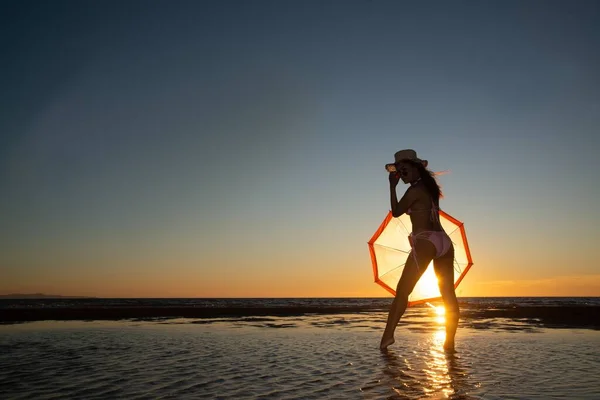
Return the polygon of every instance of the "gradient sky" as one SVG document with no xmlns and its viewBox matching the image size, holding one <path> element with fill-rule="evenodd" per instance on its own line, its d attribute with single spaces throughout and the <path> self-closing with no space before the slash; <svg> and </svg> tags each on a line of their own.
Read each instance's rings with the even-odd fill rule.
<svg viewBox="0 0 600 400">
<path fill-rule="evenodd" d="M 434 171 L 449 171 L 439 178 L 445 195 L 441 207 L 465 223 L 475 265 L 459 288 L 459 296 L 600 295 L 600 270 L 598 265 L 600 141 L 600 4 L 596 1 L 302 1 L 3 1 L 0 20 L 0 294 L 36 292 L 114 297 L 221 297 L 388 296 L 373 280 L 367 243 L 389 209 L 388 177 L 383 167 L 399 149 L 414 148 Z"/>
</svg>

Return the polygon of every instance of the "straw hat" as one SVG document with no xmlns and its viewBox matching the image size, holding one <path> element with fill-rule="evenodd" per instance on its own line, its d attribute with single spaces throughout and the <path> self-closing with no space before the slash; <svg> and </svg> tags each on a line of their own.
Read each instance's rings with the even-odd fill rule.
<svg viewBox="0 0 600 400">
<path fill-rule="evenodd" d="M 411 161 L 421 163 L 426 168 L 428 164 L 428 160 L 423 160 L 417 157 L 416 151 L 411 149 L 404 149 L 406 150 L 401 150 L 395 153 L 394 157 L 396 161 L 392 164 L 386 164 L 385 168 L 389 171 L 395 171 L 395 164 L 404 161 Z"/>
</svg>

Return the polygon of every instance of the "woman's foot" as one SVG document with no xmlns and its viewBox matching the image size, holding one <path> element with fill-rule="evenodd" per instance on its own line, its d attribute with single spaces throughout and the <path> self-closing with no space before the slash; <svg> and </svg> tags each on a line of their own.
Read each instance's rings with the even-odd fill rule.
<svg viewBox="0 0 600 400">
<path fill-rule="evenodd" d="M 454 341 L 450 341 L 446 340 L 443 347 L 445 352 L 451 354 L 455 353 L 456 352 L 455 350 Z"/>
<path fill-rule="evenodd" d="M 395 342 L 395 340 L 393 336 L 391 337 L 383 337 L 380 344 L 380 350 L 386 350 L 388 346 L 389 346 Z"/>
</svg>

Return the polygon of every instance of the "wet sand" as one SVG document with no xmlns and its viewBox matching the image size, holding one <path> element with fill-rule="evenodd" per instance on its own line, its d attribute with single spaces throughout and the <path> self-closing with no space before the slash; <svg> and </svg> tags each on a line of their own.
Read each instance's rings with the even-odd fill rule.
<svg viewBox="0 0 600 400">
<path fill-rule="evenodd" d="M 0 384 L 3 399 L 85 398 L 90 399 L 120 398 L 137 399 L 173 398 L 271 399 L 396 399 L 451 398 L 456 399 L 559 398 L 600 399 L 600 387 L 596 372 L 600 367 L 600 332 L 592 329 L 550 329 L 511 319 L 482 320 L 478 330 L 467 322 L 461 324 L 457 338 L 457 354 L 450 355 L 443 352 L 444 331 L 433 310 L 421 309 L 401 321 L 396 334 L 396 343 L 386 352 L 379 352 L 378 347 L 386 316 L 383 312 L 278 316 L 259 316 L 169 319 L 154 321 L 44 321 L 0 326 Z"/>
</svg>

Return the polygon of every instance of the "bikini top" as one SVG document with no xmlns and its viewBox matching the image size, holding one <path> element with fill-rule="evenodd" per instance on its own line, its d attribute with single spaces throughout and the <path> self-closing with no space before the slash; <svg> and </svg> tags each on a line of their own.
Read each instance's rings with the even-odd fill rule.
<svg viewBox="0 0 600 400">
<path fill-rule="evenodd" d="M 440 222 L 439 217 L 439 207 L 435 205 L 435 204 L 432 199 L 431 205 L 431 209 L 417 209 L 413 210 L 409 208 L 406 212 L 407 216 L 414 212 L 418 212 L 427 211 L 431 213 L 430 217 L 431 221 L 439 223 Z M 417 184 L 421 179 L 422 178 L 418 178 L 415 182 L 411 183 L 411 187 Z"/>
<path fill-rule="evenodd" d="M 426 211 L 431 213 L 431 217 L 430 215 L 432 221 L 439 222 L 439 207 L 435 205 L 433 201 L 432 200 L 431 209 L 417 209 L 413 210 L 409 208 L 406 212 L 406 214 L 410 215 L 414 212 L 422 212 Z"/>
</svg>

